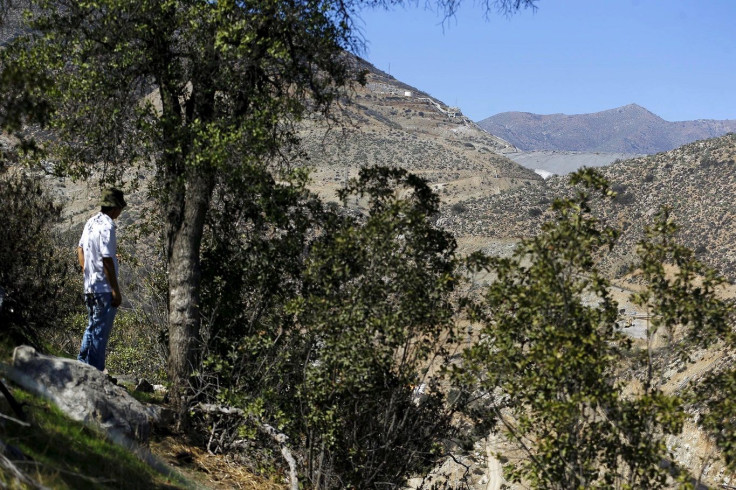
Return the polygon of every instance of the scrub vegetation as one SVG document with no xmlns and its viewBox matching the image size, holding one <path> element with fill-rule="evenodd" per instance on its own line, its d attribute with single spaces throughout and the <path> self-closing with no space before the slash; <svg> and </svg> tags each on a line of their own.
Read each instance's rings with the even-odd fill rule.
<svg viewBox="0 0 736 490">
<path fill-rule="evenodd" d="M 129 264 L 139 284 L 111 347 L 111 366 L 165 379 L 176 423 L 170 430 L 208 452 L 237 460 L 241 467 L 307 488 L 400 488 L 492 433 L 503 435 L 524 457 L 505 461 L 506 481 L 536 488 L 691 488 L 699 482 L 676 461 L 664 438 L 680 431 L 695 406 L 731 472 L 735 470 L 733 366 L 726 364 L 693 387 L 664 391 L 664 371 L 687 365 L 696 349 L 733 350 L 733 310 L 717 293 L 722 279 L 674 240 L 676 228 L 666 208 L 657 213 L 637 250 L 642 287 L 633 299 L 651 311 L 644 347 L 620 333 L 617 311 L 599 262 L 622 232 L 596 215 L 616 195 L 602 175 L 588 169 L 572 174 L 570 195 L 554 199 L 537 236 L 521 242 L 510 259 L 458 255 L 454 235 L 438 225 L 439 198 L 426 181 L 388 160 L 344 181 L 338 203 L 325 203 L 308 190 L 308 173 L 290 165 L 301 157 L 296 123 L 306 116 L 325 116 L 355 80 L 363 80 L 343 51 L 358 44 L 351 21 L 361 2 L 299 1 L 212 2 L 121 0 L 82 1 L 36 1 L 29 29 L 0 52 L 0 123 L 21 140 L 13 161 L 36 164 L 53 173 L 135 186 L 149 177 L 148 199 L 156 204 L 147 223 L 150 243 L 161 243 L 162 254 Z M 60 212 L 40 181 L 3 162 L 0 184 L 0 284 L 6 292 L 1 317 L 7 342 L 29 341 L 46 351 L 65 352 L 48 330 L 79 330 L 72 247 L 56 237 L 53 225 Z M 68 485 L 105 484 L 97 471 L 133 487 L 163 486 L 159 476 L 125 466 L 137 464 L 127 454 L 116 467 L 93 459 L 72 470 L 43 456 L 61 447 L 79 451 L 66 432 L 87 433 L 62 418 L 38 418 L 31 425 L 58 442 L 46 450 L 23 442 L 3 425 L 0 440 L 13 441 L 46 473 L 84 475 Z M 467 286 L 476 270 L 495 278 L 479 292 Z M 487 2 L 511 12 L 534 1 Z M 7 471 L 4 480 L 21 486 L 23 476 Z M 454 218 L 471 216 L 475 207 L 468 206 Z M 168 346 L 165 378 L 161 346 Z M 439 2 L 451 14 L 457 2 Z"/>
<path fill-rule="evenodd" d="M 510 259 L 498 259 L 479 254 L 457 257 L 453 236 L 432 224 L 440 201 L 423 180 L 397 168 L 366 169 L 342 191 L 343 206 L 323 205 L 302 187 L 265 181 L 270 197 L 252 208 L 239 202 L 220 209 L 233 221 L 227 229 L 210 228 L 204 243 L 206 289 L 201 310 L 207 312 L 205 356 L 191 379 L 197 395 L 188 405 L 193 418 L 188 437 L 213 454 L 241 454 L 241 464 L 255 473 L 277 474 L 287 470 L 264 426 L 276 427 L 288 437 L 288 449 L 298 456 L 300 480 L 313 488 L 372 487 L 378 481 L 402 485 L 410 476 L 429 472 L 438 462 L 491 432 L 502 434 L 527 456 L 506 466 L 506 478 L 538 488 L 664 488 L 691 485 L 693 476 L 676 463 L 665 443 L 666 435 L 680 432 L 693 404 L 700 406 L 703 427 L 711 432 L 728 465 L 734 464 L 731 418 L 732 370 L 723 369 L 676 393 L 663 391 L 663 370 L 688 364 L 690 354 L 707 347 L 733 348 L 732 308 L 715 294 L 721 280 L 672 239 L 677 230 L 665 209 L 656 217 L 640 247 L 639 269 L 647 286 L 634 299 L 652 309 L 648 339 L 658 336 L 669 340 L 642 350 L 619 331 L 617 307 L 608 294 L 608 280 L 597 271 L 596 257 L 614 243 L 620 231 L 602 224 L 591 210 L 591 201 L 616 195 L 598 173 L 585 169 L 570 179 L 579 189 L 574 197 L 554 200 L 552 216 L 536 237 L 522 242 Z M 133 309 L 124 313 L 119 326 L 120 347 L 111 344 L 111 362 L 123 370 L 144 375 L 163 367 L 155 342 L 134 338 L 145 326 Z M 462 287 L 468 271 L 483 269 L 497 277 L 479 296 Z M 457 325 L 463 318 L 472 325 L 478 339 L 467 348 L 460 348 Z M 60 350 L 38 330 L 46 348 Z M 666 274 L 663 264 L 676 265 L 676 275 Z M 72 320 L 59 327 L 81 330 Z M 6 230 L 21 236 L 27 227 Z M 41 189 L 39 200 L 51 203 Z"/>
</svg>

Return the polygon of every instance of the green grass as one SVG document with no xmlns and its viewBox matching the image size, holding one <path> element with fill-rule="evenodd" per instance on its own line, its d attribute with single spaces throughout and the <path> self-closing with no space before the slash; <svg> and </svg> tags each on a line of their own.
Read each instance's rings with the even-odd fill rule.
<svg viewBox="0 0 736 490">
<path fill-rule="evenodd" d="M 25 427 L 10 421 L 0 422 L 0 440 L 21 450 L 28 460 L 15 462 L 16 466 L 42 485 L 55 489 L 162 489 L 183 488 L 180 484 L 157 472 L 126 450 L 109 442 L 98 433 L 77 422 L 72 421 L 50 403 L 17 389 L 13 391 L 18 401 L 25 405 L 25 411 L 30 427 Z M 0 396 L 0 413 L 11 414 L 9 406 L 4 398 Z M 14 487 L 10 478 L 0 470 L 0 488 L 5 484 Z"/>
<path fill-rule="evenodd" d="M 147 404 L 154 404 L 159 405 L 163 404 L 164 396 L 163 394 L 158 392 L 150 393 L 143 392 L 139 391 L 135 391 L 133 386 L 129 385 L 121 384 L 129 393 L 132 397 L 141 402 Z"/>
</svg>

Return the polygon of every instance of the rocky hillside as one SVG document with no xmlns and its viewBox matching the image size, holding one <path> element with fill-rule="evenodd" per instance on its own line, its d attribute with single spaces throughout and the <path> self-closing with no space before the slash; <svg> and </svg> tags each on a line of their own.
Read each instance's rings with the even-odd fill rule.
<svg viewBox="0 0 736 490">
<path fill-rule="evenodd" d="M 600 208 L 609 222 L 619 225 L 624 230 L 617 246 L 604 260 L 611 273 L 622 273 L 631 263 L 636 244 L 642 238 L 644 227 L 651 223 L 653 215 L 663 205 L 672 207 L 672 216 L 681 226 L 680 236 L 684 244 L 696 250 L 699 257 L 717 268 L 731 280 L 736 280 L 736 250 L 732 247 L 736 239 L 736 207 L 733 197 L 736 192 L 736 135 L 732 134 L 718 138 L 696 142 L 665 153 L 618 162 L 601 170 L 619 194 L 615 201 Z M 555 197 L 571 193 L 567 177 L 554 177 L 542 182 L 527 182 L 520 188 L 483 198 L 470 198 L 445 211 L 441 220 L 449 229 L 464 237 L 485 237 L 490 240 L 511 239 L 531 236 L 538 231 L 541 224 L 550 214 L 549 205 Z"/>
<path fill-rule="evenodd" d="M 736 130 L 736 120 L 705 120 L 668 122 L 635 103 L 618 108 L 590 114 L 568 115 L 562 114 L 542 115 L 519 112 L 509 112 L 498 114 L 480 121 L 478 125 L 490 133 L 500 137 L 521 149 L 529 151 L 542 150 L 580 151 L 637 154 L 650 154 L 670 150 L 693 141 L 720 136 Z"/>
<path fill-rule="evenodd" d="M 359 168 L 374 165 L 388 165 L 401 167 L 427 178 L 440 193 L 444 202 L 450 204 L 472 196 L 480 198 L 524 183 L 541 180 L 538 175 L 498 153 L 516 150 L 512 145 L 485 132 L 455 108 L 450 107 L 429 95 L 399 81 L 361 60 L 357 60 L 368 72 L 366 85 L 356 87 L 351 98 L 345 102 L 342 115 L 344 127 L 328 130 L 323 121 L 317 119 L 306 121 L 300 135 L 308 156 L 307 164 L 312 170 L 314 189 L 327 199 L 334 199 L 336 190 L 350 177 L 356 176 Z"/>
<path fill-rule="evenodd" d="M 23 8 L 27 8 L 24 2 L 24 6 L 14 4 L 5 12 L 0 12 L 0 48 L 6 44 L 21 33 L 23 29 L 22 24 L 22 14 Z"/>
</svg>

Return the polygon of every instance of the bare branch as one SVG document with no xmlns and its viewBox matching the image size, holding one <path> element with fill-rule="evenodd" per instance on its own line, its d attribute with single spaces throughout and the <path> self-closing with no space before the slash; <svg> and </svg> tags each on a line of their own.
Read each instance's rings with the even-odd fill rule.
<svg viewBox="0 0 736 490">
<path fill-rule="evenodd" d="M 7 457 L 3 454 L 5 451 L 7 446 L 0 440 L 0 467 L 9 473 L 12 478 L 21 485 L 23 485 L 33 489 L 46 490 L 47 488 L 31 478 L 23 472 Z"/>
<path fill-rule="evenodd" d="M 273 439 L 279 445 L 281 452 L 289 467 L 290 490 L 299 490 L 297 463 L 287 444 L 288 436 L 280 432 L 272 426 L 266 423 L 257 420 L 253 417 L 245 413 L 242 409 L 212 404 L 199 403 L 196 407 L 204 413 L 213 414 L 218 414 L 228 416 L 235 416 L 253 422 L 263 432 Z M 210 451 L 208 443 L 208 451 Z"/>
</svg>

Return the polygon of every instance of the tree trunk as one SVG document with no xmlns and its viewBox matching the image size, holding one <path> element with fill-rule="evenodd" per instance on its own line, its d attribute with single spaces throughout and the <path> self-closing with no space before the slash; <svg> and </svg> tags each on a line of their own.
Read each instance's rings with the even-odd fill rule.
<svg viewBox="0 0 736 490">
<path fill-rule="evenodd" d="M 205 172 L 195 172 L 183 190 L 184 195 L 181 204 L 181 219 L 174 223 L 170 223 L 168 268 L 169 296 L 169 370 L 171 386 L 170 399 L 181 423 L 187 411 L 187 396 L 190 391 L 189 377 L 199 361 L 200 341 L 200 325 L 199 292 L 201 275 L 200 264 L 200 249 L 205 221 L 214 184 L 214 178 Z M 178 200 L 172 198 L 172 205 Z"/>
</svg>

